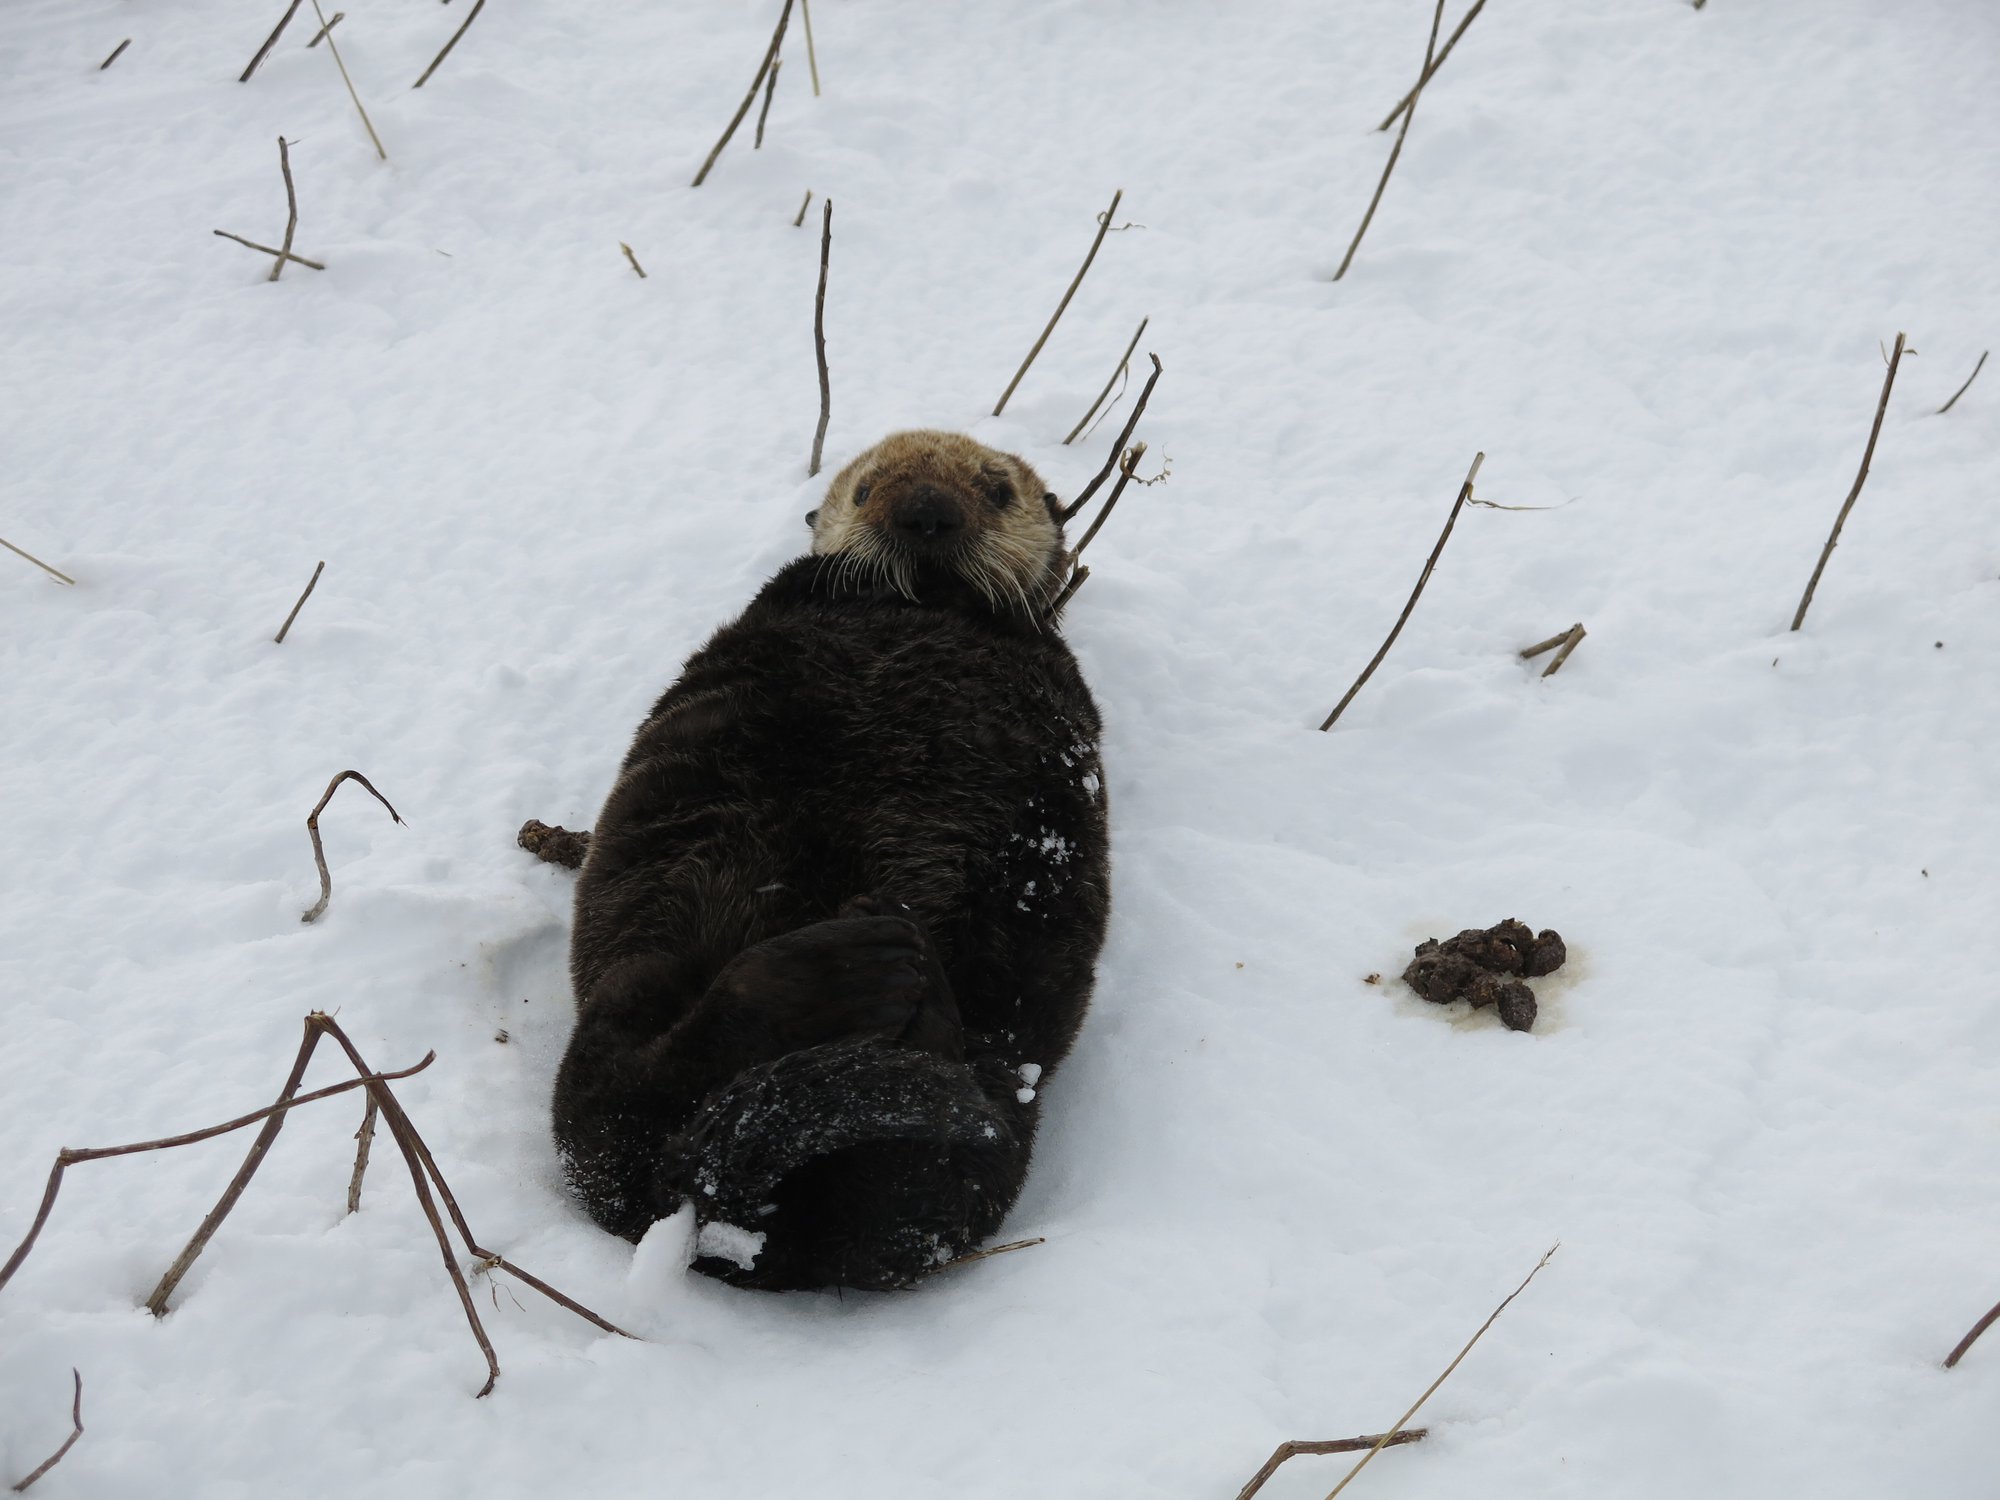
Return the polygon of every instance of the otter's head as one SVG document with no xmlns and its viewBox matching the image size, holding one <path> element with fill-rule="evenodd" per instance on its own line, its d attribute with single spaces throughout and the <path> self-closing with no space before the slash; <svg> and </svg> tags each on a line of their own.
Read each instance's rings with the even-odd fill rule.
<svg viewBox="0 0 2000 1500">
<path fill-rule="evenodd" d="M 911 599 L 963 597 L 968 590 L 996 610 L 1039 618 L 1060 587 L 1067 560 L 1056 500 L 1024 460 L 989 448 L 963 435 L 933 429 L 894 433 L 852 461 L 836 476 L 820 508 L 806 517 L 813 530 L 812 553 L 840 561 L 851 577 L 890 588 Z"/>
</svg>

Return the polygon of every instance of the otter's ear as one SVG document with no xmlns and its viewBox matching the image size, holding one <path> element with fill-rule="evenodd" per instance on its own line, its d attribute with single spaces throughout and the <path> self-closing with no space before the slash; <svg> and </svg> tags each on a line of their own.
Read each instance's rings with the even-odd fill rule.
<svg viewBox="0 0 2000 1500">
<path fill-rule="evenodd" d="M 804 519 L 810 529 L 816 526 L 818 511 L 814 510 L 807 513 Z"/>
<path fill-rule="evenodd" d="M 1043 501 L 1052 520 L 1061 525 L 1063 518 L 1064 507 L 1056 494 L 1052 491 L 1043 493 Z"/>
</svg>

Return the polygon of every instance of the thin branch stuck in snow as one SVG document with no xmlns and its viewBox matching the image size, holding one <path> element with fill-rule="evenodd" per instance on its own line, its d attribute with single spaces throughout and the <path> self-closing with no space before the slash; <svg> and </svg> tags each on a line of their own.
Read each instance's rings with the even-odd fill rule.
<svg viewBox="0 0 2000 1500">
<path fill-rule="evenodd" d="M 1122 199 L 1122 188 L 1114 192 L 1110 207 L 1098 217 L 1098 229 L 1088 253 L 1053 314 L 994 408 L 993 416 L 1001 415 L 1007 403 L 1052 333 L 1087 273 L 1110 227 L 1110 223 Z"/>
<path fill-rule="evenodd" d="M 1896 338 L 1868 440 L 1858 473 L 1838 515 L 1794 616 L 1789 630 L 1796 632 L 1800 629 L 1828 560 L 1836 546 L 1844 524 L 1858 497 L 1867 477 L 1900 361 L 1905 352 L 1906 335 L 1899 331 Z"/>
<path fill-rule="evenodd" d="M 380 802 L 389 812 L 394 822 L 401 826 L 404 821 L 389 802 L 361 773 L 350 769 L 337 774 L 330 782 L 325 792 L 308 817 L 307 824 L 322 888 L 319 902 L 302 914 L 301 922 L 311 923 L 324 913 L 330 900 L 332 886 L 318 827 L 318 817 L 342 782 L 351 779 L 357 782 Z"/>
<path fill-rule="evenodd" d="M 701 186 L 747 113 L 766 77 L 777 59 L 790 16 L 793 0 L 784 0 L 783 8 L 758 70 L 743 100 L 693 180 L 692 187 Z"/>
</svg>

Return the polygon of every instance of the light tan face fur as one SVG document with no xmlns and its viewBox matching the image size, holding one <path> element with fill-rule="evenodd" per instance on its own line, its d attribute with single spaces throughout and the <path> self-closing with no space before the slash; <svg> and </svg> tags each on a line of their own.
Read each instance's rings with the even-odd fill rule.
<svg viewBox="0 0 2000 1500">
<path fill-rule="evenodd" d="M 996 607 L 1010 606 L 1037 616 L 1059 588 L 1067 561 L 1062 535 L 1040 477 L 1020 458 L 994 450 L 964 435 L 938 430 L 896 432 L 853 460 L 835 477 L 819 509 L 808 518 L 813 528 L 812 554 L 841 558 L 843 566 L 868 574 L 911 597 L 920 560 L 951 567 Z M 948 544 L 917 547 L 907 544 L 896 523 L 899 509 L 926 490 L 949 497 L 963 523 Z"/>
</svg>

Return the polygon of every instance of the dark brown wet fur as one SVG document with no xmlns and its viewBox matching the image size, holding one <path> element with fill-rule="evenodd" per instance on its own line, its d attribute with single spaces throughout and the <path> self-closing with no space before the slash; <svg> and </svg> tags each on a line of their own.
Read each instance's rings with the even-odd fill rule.
<svg viewBox="0 0 2000 1500">
<path fill-rule="evenodd" d="M 995 1230 L 1026 1174 L 1038 1110 L 1019 1071 L 1038 1064 L 1045 1081 L 1071 1047 L 1086 1008 L 1109 899 L 1098 715 L 1069 650 L 1040 613 L 1060 559 L 1060 532 L 1046 520 L 1047 557 L 1021 547 L 1028 607 L 970 584 L 952 557 L 995 498 L 962 462 L 872 491 L 887 530 L 920 481 L 967 510 L 948 537 L 915 536 L 895 568 L 859 568 L 826 547 L 779 570 L 739 618 L 698 650 L 641 727 L 591 837 L 578 884 L 571 970 L 581 1012 L 555 1088 L 555 1133 L 573 1184 L 590 1213 L 609 1230 L 634 1238 L 685 1199 L 767 1238 L 755 1268 L 702 1259 L 696 1268 L 758 1286 L 900 1285 Z M 1007 504 L 1046 508 L 1031 470 L 1009 459 Z M 826 502 L 853 505 L 850 464 Z M 764 1118 L 786 1121 L 783 1140 L 758 1138 Z"/>
</svg>

